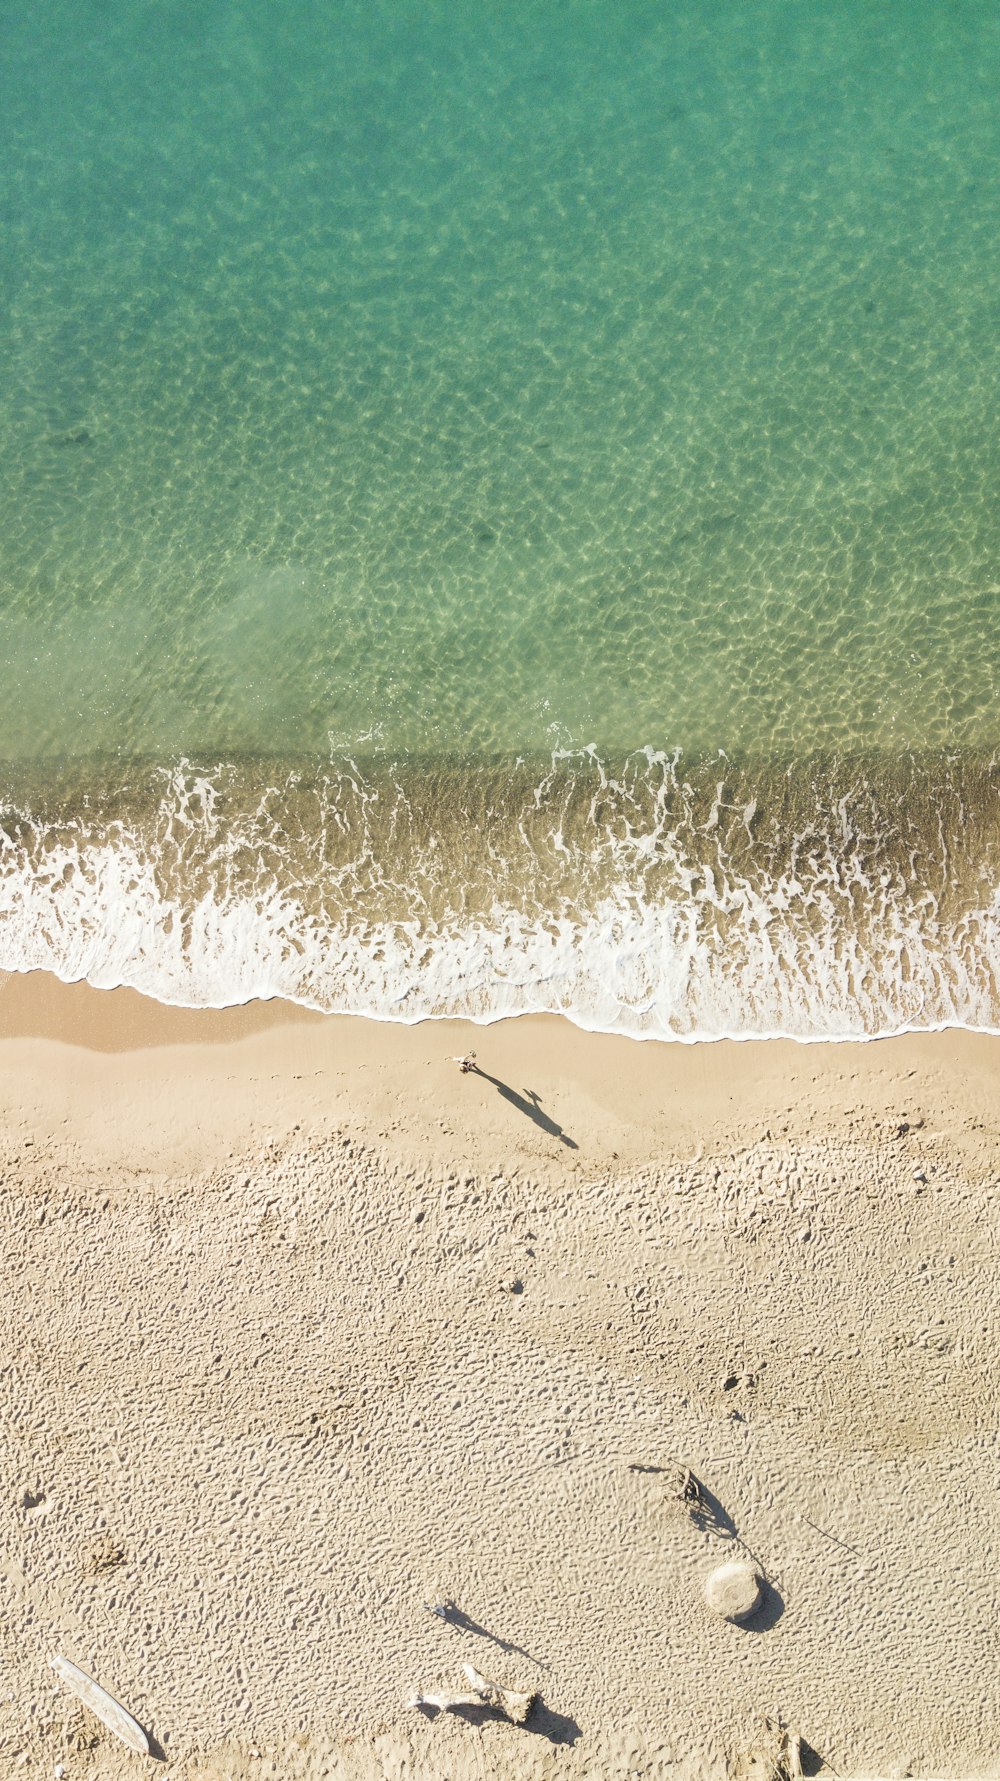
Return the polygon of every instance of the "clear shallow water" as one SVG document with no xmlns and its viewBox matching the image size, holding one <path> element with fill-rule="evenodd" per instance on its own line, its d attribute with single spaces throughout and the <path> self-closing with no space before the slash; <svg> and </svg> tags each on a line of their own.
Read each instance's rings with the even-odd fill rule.
<svg viewBox="0 0 1000 1781">
<path fill-rule="evenodd" d="M 987 5 L 889 4 L 418 6 L 123 6 L 75 3 L 12 11 L 2 50 L 4 384 L 0 395 L 1 965 L 128 982 L 172 1000 L 218 1002 L 271 993 L 397 1017 L 559 1006 L 586 1024 L 689 1037 L 724 1031 L 842 1034 L 953 1020 L 998 1025 L 997 623 L 1000 565 L 996 239 L 1000 18 Z"/>
</svg>

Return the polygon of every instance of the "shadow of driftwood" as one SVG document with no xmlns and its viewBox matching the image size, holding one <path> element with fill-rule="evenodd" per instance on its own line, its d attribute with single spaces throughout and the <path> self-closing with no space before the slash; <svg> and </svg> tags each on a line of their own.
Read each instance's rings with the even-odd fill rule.
<svg viewBox="0 0 1000 1781">
<path fill-rule="evenodd" d="M 860 1558 L 863 1556 L 859 1550 L 822 1527 L 803 1514 L 800 1518 L 804 1521 L 818 1533 L 828 1540 L 853 1556 Z"/>
<path fill-rule="evenodd" d="M 582 1734 L 582 1729 L 576 1720 L 569 1716 L 557 1713 L 549 1707 L 539 1698 L 528 1719 L 524 1728 L 533 1734 L 544 1738 L 552 1744 L 558 1746 L 573 1746 Z"/>
<path fill-rule="evenodd" d="M 765 1567 L 743 1538 L 733 1517 L 714 1493 L 701 1479 L 696 1479 L 690 1474 L 697 1494 L 686 1504 L 692 1520 L 699 1530 L 736 1545 L 754 1565 L 762 1577 L 766 1576 Z M 764 1614 L 763 1604 L 757 1615 Z"/>
<path fill-rule="evenodd" d="M 710 1533 L 721 1539 L 742 1543 L 735 1521 L 718 1498 L 701 1479 L 696 1479 L 697 1497 L 688 1504 L 690 1516 L 699 1530 Z"/>
<path fill-rule="evenodd" d="M 699 1531 L 742 1544 L 737 1526 L 732 1517 L 709 1487 L 688 1468 L 679 1462 L 668 1464 L 640 1463 L 632 1462 L 627 1469 L 634 1474 L 659 1475 L 668 1480 L 668 1500 L 673 1500 L 682 1505 Z"/>
<path fill-rule="evenodd" d="M 535 1091 L 529 1090 L 522 1094 L 484 1070 L 476 1063 L 469 1063 L 468 1069 L 493 1085 L 501 1096 L 536 1124 L 539 1128 L 571 1149 L 579 1149 L 575 1141 L 542 1109 L 539 1096 Z"/>
<path fill-rule="evenodd" d="M 800 1738 L 800 1761 L 803 1775 L 808 1778 L 816 1776 L 824 1766 L 824 1760 L 819 1754 L 805 1739 Z"/>
</svg>

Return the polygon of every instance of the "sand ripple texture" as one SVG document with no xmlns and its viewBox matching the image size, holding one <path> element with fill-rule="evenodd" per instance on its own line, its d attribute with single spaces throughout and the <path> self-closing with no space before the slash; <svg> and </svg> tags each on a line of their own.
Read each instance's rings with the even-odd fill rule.
<svg viewBox="0 0 1000 1781">
<path fill-rule="evenodd" d="M 997 1135 L 994 1108 L 958 1148 L 950 1114 L 936 1128 L 909 1099 L 907 1129 L 858 1113 L 821 1141 L 765 1133 L 622 1176 L 419 1167 L 348 1119 L 305 1147 L 293 1132 L 198 1176 L 98 1168 L 79 1145 L 64 1160 L 7 1126 L 2 1207 L 3 1347 L 2 1773 L 132 1775 L 76 1702 L 54 1691 L 43 1659 L 59 1648 L 124 1699 L 186 1781 L 288 1777 L 581 1777 L 753 1775 L 763 1714 L 788 1721 L 837 1774 L 985 1774 L 997 1748 L 995 1525 Z M 406 1714 L 414 1689 L 454 1681 L 464 1660 L 544 1698 L 532 1729 Z M 746 1552 L 768 1578 L 765 1611 L 745 1630 L 715 1619 L 701 1600 L 710 1569 Z M 675 1461 L 691 1466 L 712 1500 L 700 1523 L 670 1495 Z M 451 1627 L 421 1605 L 453 1599 L 469 1624 Z"/>
<path fill-rule="evenodd" d="M 0 776 L 0 969 L 42 969 L 104 987 L 126 984 L 169 1004 L 218 1006 L 277 996 L 316 1008 L 412 1023 L 428 1016 L 459 1016 L 483 1022 L 522 1012 L 562 1012 L 587 1029 L 680 1040 L 786 1034 L 804 1039 L 860 1037 L 953 1024 L 991 1031 L 1000 1026 L 1000 835 L 997 755 L 856 755 L 794 759 L 690 758 L 649 748 L 611 759 L 589 748 L 555 751 L 548 759 L 483 762 L 333 754 L 325 761 L 178 762 L 172 768 L 95 762 L 64 765 L 60 774 L 7 767 Z"/>
</svg>

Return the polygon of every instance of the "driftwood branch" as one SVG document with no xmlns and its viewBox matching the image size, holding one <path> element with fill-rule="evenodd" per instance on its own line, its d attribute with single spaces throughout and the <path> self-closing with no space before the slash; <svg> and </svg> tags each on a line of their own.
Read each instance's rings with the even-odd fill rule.
<svg viewBox="0 0 1000 1781">
<path fill-rule="evenodd" d="M 151 1744 L 147 1734 L 130 1713 L 105 1690 L 76 1665 L 57 1654 L 50 1659 L 52 1668 L 68 1688 L 120 1739 L 133 1750 L 144 1755 L 152 1754 Z"/>
<path fill-rule="evenodd" d="M 469 1662 L 461 1666 L 470 1688 L 455 1692 L 421 1692 L 409 1704 L 444 1711 L 485 1708 L 517 1725 L 522 1725 L 529 1716 L 537 1698 L 536 1691 L 519 1691 L 506 1688 L 488 1679 Z"/>
<path fill-rule="evenodd" d="M 763 1716 L 757 1748 L 750 1753 L 756 1760 L 756 1765 L 767 1781 L 803 1781 L 801 1748 L 802 1736 L 778 1720 Z"/>
</svg>

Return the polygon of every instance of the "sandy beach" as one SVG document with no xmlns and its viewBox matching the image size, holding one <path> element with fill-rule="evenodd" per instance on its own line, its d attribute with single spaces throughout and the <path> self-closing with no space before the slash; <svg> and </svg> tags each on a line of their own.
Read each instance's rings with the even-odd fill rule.
<svg viewBox="0 0 1000 1781">
<path fill-rule="evenodd" d="M 57 1652 L 100 1681 L 148 1731 L 162 1772 L 194 1781 L 330 1777 L 775 1777 L 780 1727 L 800 1736 L 806 1774 L 970 1777 L 998 1772 L 997 1260 L 1000 1189 L 1000 1040 L 955 1032 L 858 1044 L 647 1045 L 584 1034 L 556 1018 L 403 1028 L 270 1006 L 195 1014 L 39 977 L 8 977 L 0 988 L 3 1256 L 0 1775 L 127 1777 L 150 1769 L 85 1710 L 46 1665 Z M 463 1664 L 539 1699 L 527 1722 L 408 1706 L 417 1693 L 463 1690 Z M 762 1607 L 742 1626 L 712 1614 L 703 1594 L 712 1569 L 736 1559 L 764 1578 Z M 473 1048 L 479 1069 L 463 1074 L 450 1059 Z"/>
</svg>

